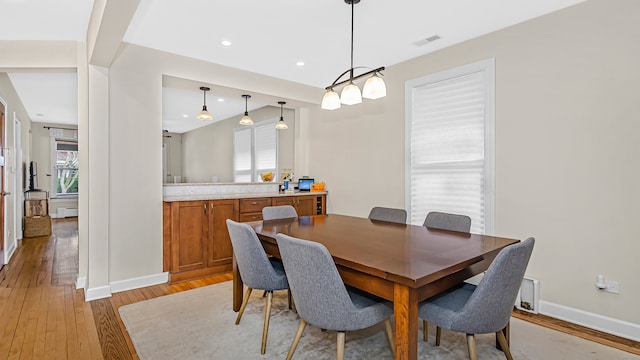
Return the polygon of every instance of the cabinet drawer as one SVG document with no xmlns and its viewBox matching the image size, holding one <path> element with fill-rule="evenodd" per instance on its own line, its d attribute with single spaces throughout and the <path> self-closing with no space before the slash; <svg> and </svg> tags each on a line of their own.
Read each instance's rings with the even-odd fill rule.
<svg viewBox="0 0 640 360">
<path fill-rule="evenodd" d="M 271 205 L 271 198 L 254 198 L 250 199 L 240 199 L 240 213 L 261 212 L 264 207 Z"/>
<path fill-rule="evenodd" d="M 239 219 L 240 222 L 244 222 L 257 221 L 263 220 L 262 213 L 260 212 L 257 212 L 253 213 L 248 213 L 240 214 Z"/>
</svg>

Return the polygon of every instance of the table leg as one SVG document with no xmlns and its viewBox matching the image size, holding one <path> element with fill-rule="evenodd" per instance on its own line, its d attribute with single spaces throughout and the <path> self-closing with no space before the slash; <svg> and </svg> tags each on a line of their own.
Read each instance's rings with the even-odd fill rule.
<svg viewBox="0 0 640 360">
<path fill-rule="evenodd" d="M 394 286 L 394 311 L 395 333 L 395 360 L 417 360 L 418 323 L 418 297 L 417 290 L 397 283 Z"/>
<path fill-rule="evenodd" d="M 236 259 L 234 253 L 233 260 L 232 270 L 233 278 L 233 284 L 232 288 L 233 294 L 233 311 L 238 312 L 241 306 L 243 298 L 243 282 L 240 276 L 239 270 L 238 268 Z"/>
</svg>

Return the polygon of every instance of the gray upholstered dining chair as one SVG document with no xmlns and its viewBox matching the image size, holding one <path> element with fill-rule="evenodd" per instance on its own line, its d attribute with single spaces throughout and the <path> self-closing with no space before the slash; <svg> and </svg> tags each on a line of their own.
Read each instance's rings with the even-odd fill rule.
<svg viewBox="0 0 640 360">
<path fill-rule="evenodd" d="M 253 289 L 267 290 L 267 294 L 261 349 L 261 354 L 265 355 L 273 293 L 274 290 L 289 290 L 288 280 L 281 262 L 272 258 L 268 258 L 254 230 L 246 224 L 240 223 L 227 219 L 226 221 L 231 240 L 234 253 L 242 280 L 247 285 L 248 289 L 245 295 L 235 323 L 237 325 L 239 324 Z"/>
<path fill-rule="evenodd" d="M 307 323 L 324 329 L 337 331 L 337 359 L 342 360 L 344 356 L 345 331 L 361 330 L 384 321 L 387 336 L 392 353 L 394 353 L 394 338 L 391 326 L 390 317 L 393 313 L 393 308 L 388 302 L 375 300 L 347 290 L 337 270 L 335 263 L 325 246 L 315 242 L 298 239 L 279 233 L 276 238 L 284 266 L 287 272 L 292 294 L 301 320 L 297 331 L 287 356 L 287 360 L 291 359 Z"/>
<path fill-rule="evenodd" d="M 289 218 L 297 218 L 298 216 L 296 209 L 290 205 L 282 205 L 280 206 L 267 206 L 262 209 L 262 214 L 263 220 L 271 220 Z"/>
<path fill-rule="evenodd" d="M 418 316 L 438 326 L 438 330 L 436 334 L 436 346 L 440 341 L 441 328 L 466 333 L 469 356 L 470 360 L 477 360 L 476 344 L 474 334 L 496 333 L 498 341 L 505 354 L 507 359 L 511 360 L 512 356 L 506 339 L 503 330 L 509 322 L 517 295 L 519 289 L 536 240 L 531 237 L 522 242 L 508 246 L 500 251 L 490 266 L 485 275 L 478 285 L 464 284 L 428 299 L 419 305 Z"/>
<path fill-rule="evenodd" d="M 390 222 L 406 224 L 407 212 L 403 209 L 390 208 L 382 207 L 373 207 L 370 212 L 368 218 L 374 220 Z"/>
<path fill-rule="evenodd" d="M 425 227 L 446 230 L 462 232 L 469 233 L 471 225 L 471 219 L 469 216 L 433 211 L 428 213 L 423 224 Z"/>
</svg>

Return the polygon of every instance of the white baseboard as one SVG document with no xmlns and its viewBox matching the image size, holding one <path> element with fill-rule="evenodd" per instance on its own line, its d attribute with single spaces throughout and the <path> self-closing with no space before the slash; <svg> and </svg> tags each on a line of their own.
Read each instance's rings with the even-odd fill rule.
<svg viewBox="0 0 640 360">
<path fill-rule="evenodd" d="M 129 279 L 110 283 L 111 292 L 115 293 L 135 289 L 155 285 L 169 282 L 168 281 L 168 273 L 166 272 L 152 275 Z"/>
<path fill-rule="evenodd" d="M 85 289 L 85 301 L 90 301 L 105 298 L 111 297 L 111 289 L 109 285 L 105 285 L 107 286 L 102 286 L 94 288 Z"/>
<path fill-rule="evenodd" d="M 559 319 L 621 337 L 636 341 L 640 341 L 640 324 L 636 324 L 621 320 L 600 315 L 569 307 L 562 305 L 556 304 L 540 300 L 540 313 L 555 318 Z"/>
<path fill-rule="evenodd" d="M 5 256 L 6 259 L 0 259 L 0 261 L 4 261 L 4 264 L 8 264 L 11 258 L 14 254 L 17 249 L 17 241 L 15 241 L 12 245 L 7 248 Z"/>
<path fill-rule="evenodd" d="M 85 289 L 86 283 L 86 277 L 84 276 L 78 276 L 76 282 L 76 289 Z"/>
</svg>

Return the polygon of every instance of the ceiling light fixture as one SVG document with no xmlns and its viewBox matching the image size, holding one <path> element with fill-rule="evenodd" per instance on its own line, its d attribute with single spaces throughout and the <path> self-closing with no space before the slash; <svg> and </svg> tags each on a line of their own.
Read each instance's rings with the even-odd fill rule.
<svg viewBox="0 0 640 360">
<path fill-rule="evenodd" d="M 247 106 L 248 99 L 251 98 L 251 95 L 243 95 L 241 96 L 245 98 L 245 111 L 244 115 L 241 119 L 239 123 L 241 124 L 239 125 L 252 125 L 253 123 L 252 119 L 249 116 Z"/>
<path fill-rule="evenodd" d="M 354 5 L 360 2 L 360 0 L 344 0 L 344 2 L 351 5 L 351 68 L 344 72 L 329 86 L 325 88 L 327 90 L 323 98 L 321 107 L 322 109 L 333 110 L 341 107 L 341 103 L 347 105 L 357 104 L 362 102 L 362 97 L 370 99 L 376 99 L 386 96 L 386 87 L 384 81 L 377 75 L 382 75 L 381 71 L 385 70 L 385 67 L 380 67 L 356 76 L 354 76 L 353 55 L 354 14 Z M 353 81 L 371 74 L 373 75 L 365 83 L 362 95 L 359 88 Z M 334 90 L 334 87 L 339 86 L 344 84 L 348 84 L 343 89 L 340 97 Z M 338 82 L 338 81 L 349 72 L 349 79 Z"/>
<path fill-rule="evenodd" d="M 212 120 L 212 115 L 208 112 L 206 104 L 206 92 L 211 90 L 210 89 L 209 87 L 200 87 L 200 90 L 202 90 L 204 94 L 204 103 L 202 109 L 202 111 L 197 115 L 197 119 L 199 120 L 206 121 Z"/>
<path fill-rule="evenodd" d="M 283 118 L 283 105 L 287 103 L 283 101 L 279 101 L 278 104 L 280 104 L 281 108 L 281 114 L 280 118 L 275 127 L 279 130 L 283 130 L 288 129 L 288 127 Z"/>
</svg>

